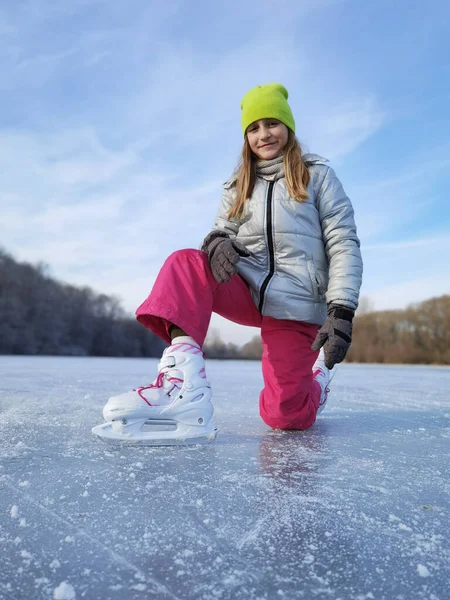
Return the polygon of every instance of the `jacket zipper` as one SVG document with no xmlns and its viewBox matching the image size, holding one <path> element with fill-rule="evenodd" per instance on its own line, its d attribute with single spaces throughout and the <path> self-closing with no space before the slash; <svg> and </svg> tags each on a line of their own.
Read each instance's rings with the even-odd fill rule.
<svg viewBox="0 0 450 600">
<path fill-rule="evenodd" d="M 265 292 L 270 280 L 273 276 L 275 268 L 273 239 L 272 206 L 273 189 L 274 187 L 275 181 L 271 181 L 268 188 L 266 209 L 267 234 L 269 257 L 269 272 L 262 284 L 260 292 L 260 298 L 258 310 L 262 313 Z"/>
</svg>

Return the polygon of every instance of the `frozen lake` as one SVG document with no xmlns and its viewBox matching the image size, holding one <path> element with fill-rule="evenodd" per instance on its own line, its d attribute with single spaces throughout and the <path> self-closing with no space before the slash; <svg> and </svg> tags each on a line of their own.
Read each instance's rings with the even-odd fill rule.
<svg viewBox="0 0 450 600">
<path fill-rule="evenodd" d="M 101 410 L 108 397 L 153 380 L 157 360 L 30 357 L 0 357 L 0 598 L 8 600 L 150 599 L 165 600 L 284 600 L 324 598 L 334 600 L 448 600 L 450 596 L 450 471 L 450 368 L 343 365 L 336 374 L 325 412 L 308 432 L 271 432 L 258 415 L 258 395 L 262 381 L 259 362 L 207 361 L 207 374 L 212 383 L 219 435 L 212 445 L 191 447 L 126 448 L 107 446 L 91 435 L 91 427 L 101 422 Z"/>
</svg>

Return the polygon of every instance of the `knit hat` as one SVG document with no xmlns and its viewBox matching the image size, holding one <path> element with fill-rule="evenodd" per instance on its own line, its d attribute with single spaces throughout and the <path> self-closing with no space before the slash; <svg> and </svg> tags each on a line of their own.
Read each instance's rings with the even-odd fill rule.
<svg viewBox="0 0 450 600">
<path fill-rule="evenodd" d="M 241 102 L 241 106 L 242 112 L 241 119 L 244 136 L 247 128 L 250 124 L 258 120 L 266 118 L 273 118 L 278 120 L 285 124 L 288 128 L 295 132 L 295 122 L 289 105 L 287 101 L 288 97 L 288 92 L 286 88 L 278 83 L 270 83 L 265 85 L 261 85 L 253 88 L 246 93 Z"/>
</svg>

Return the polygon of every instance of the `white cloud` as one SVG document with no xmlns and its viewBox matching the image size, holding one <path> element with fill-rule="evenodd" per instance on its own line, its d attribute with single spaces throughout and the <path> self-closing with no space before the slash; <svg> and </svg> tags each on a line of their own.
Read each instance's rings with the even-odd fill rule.
<svg viewBox="0 0 450 600">
<path fill-rule="evenodd" d="M 318 115 L 313 107 L 309 114 L 315 113 L 313 124 L 310 129 L 305 130 L 305 135 L 308 140 L 308 147 L 320 149 L 320 153 L 329 158 L 335 160 L 351 153 L 367 139 L 377 131 L 384 124 L 386 116 L 379 107 L 375 98 L 371 97 L 357 100 L 347 101 L 335 107 L 325 106 Z"/>
<path fill-rule="evenodd" d="M 354 204 L 359 235 L 365 248 L 388 235 L 400 236 L 400 241 L 407 237 L 411 237 L 411 230 L 414 224 L 420 223 L 421 217 L 435 211 L 435 202 L 440 198 L 430 193 L 430 178 L 438 181 L 441 173 L 445 173 L 450 165 L 450 159 L 430 157 L 428 150 L 422 149 L 417 155 L 413 164 L 401 165 L 396 161 L 393 168 L 395 174 L 383 172 L 378 178 L 360 183 L 355 183 L 350 180 L 345 185 L 346 190 Z M 450 152 L 449 146 L 442 153 L 443 157 Z M 355 172 L 355 177 L 360 178 L 360 173 Z"/>
<path fill-rule="evenodd" d="M 147 162 L 133 151 L 113 152 L 106 150 L 92 131 L 67 132 L 56 135 L 9 132 L 0 136 L 0 177 L 2 216 L 0 223 L 0 237 L 3 246 L 19 260 L 48 262 L 52 275 L 65 281 L 93 287 L 99 291 L 121 296 L 128 311 L 132 312 L 143 299 L 137 283 L 143 281 L 152 283 L 166 256 L 174 250 L 184 247 L 198 247 L 211 225 L 220 193 L 220 180 L 203 180 L 189 187 L 172 172 L 166 176 L 156 163 L 154 174 Z"/>
<path fill-rule="evenodd" d="M 411 303 L 420 301 L 432 297 L 450 293 L 450 272 L 448 268 L 448 257 L 450 253 L 450 231 L 434 237 L 424 238 L 414 238 L 407 240 L 382 244 L 374 244 L 363 247 L 364 272 L 362 293 L 372 301 L 376 310 L 382 310 L 390 308 L 404 308 Z"/>
<path fill-rule="evenodd" d="M 413 250 L 430 249 L 433 253 L 440 252 L 444 252 L 450 249 L 450 231 L 447 235 L 424 238 L 419 238 L 409 239 L 392 242 L 365 245 L 365 252 L 374 252 L 378 257 L 383 254 L 387 253 L 390 257 L 393 252 L 399 253 L 397 252 L 407 251 L 407 255 L 411 257 L 410 251 Z"/>
<path fill-rule="evenodd" d="M 420 278 L 410 281 L 403 281 L 397 284 L 380 288 L 370 293 L 370 299 L 375 310 L 403 309 L 411 304 L 420 302 L 428 299 L 432 297 L 436 297 L 450 293 L 450 276 L 444 273 L 442 274 L 436 274 L 430 277 Z"/>
</svg>

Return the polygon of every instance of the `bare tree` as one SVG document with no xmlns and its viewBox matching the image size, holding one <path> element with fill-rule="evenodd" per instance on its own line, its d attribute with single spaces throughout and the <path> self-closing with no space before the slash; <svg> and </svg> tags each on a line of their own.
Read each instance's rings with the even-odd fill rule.
<svg viewBox="0 0 450 600">
<path fill-rule="evenodd" d="M 354 331 L 352 344 L 346 359 L 353 362 L 401 363 L 414 364 L 450 364 L 450 295 L 445 295 L 440 297 L 427 300 L 402 310 L 373 312 L 356 316 L 354 323 Z"/>
</svg>

